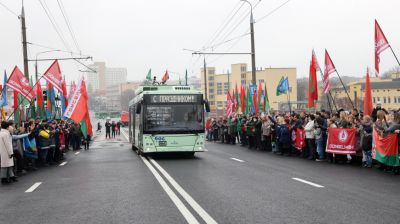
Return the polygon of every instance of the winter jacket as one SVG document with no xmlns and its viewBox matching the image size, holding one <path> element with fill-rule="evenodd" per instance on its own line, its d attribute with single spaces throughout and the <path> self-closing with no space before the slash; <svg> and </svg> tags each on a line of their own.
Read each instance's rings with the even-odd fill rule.
<svg viewBox="0 0 400 224">
<path fill-rule="evenodd" d="M 262 135 L 265 136 L 270 136 L 272 133 L 272 127 L 273 123 L 269 121 L 265 122 L 262 125 Z"/>
<path fill-rule="evenodd" d="M 38 146 L 39 144 L 40 149 L 49 149 L 52 144 L 52 138 L 50 136 L 50 131 L 47 129 L 43 129 L 39 131 L 39 135 L 38 137 L 39 141 Z"/>
<path fill-rule="evenodd" d="M 315 138 L 314 133 L 314 120 L 310 120 L 306 125 L 304 128 L 306 137 L 306 139 L 313 139 Z"/>
<path fill-rule="evenodd" d="M 289 128 L 287 124 L 282 124 L 284 125 L 280 125 L 277 131 L 278 139 L 279 142 L 283 144 L 290 144 L 291 140 L 291 137 Z"/>
<path fill-rule="evenodd" d="M 12 141 L 12 137 L 9 131 L 5 129 L 1 129 L 0 132 L 0 148 L 1 168 L 12 167 L 14 166 L 14 161 L 12 157 L 13 153 Z"/>
</svg>

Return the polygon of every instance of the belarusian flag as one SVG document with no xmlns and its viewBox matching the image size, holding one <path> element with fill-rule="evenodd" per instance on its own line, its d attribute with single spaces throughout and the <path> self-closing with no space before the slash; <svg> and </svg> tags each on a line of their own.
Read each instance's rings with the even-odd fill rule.
<svg viewBox="0 0 400 224">
<path fill-rule="evenodd" d="M 39 81 L 36 86 L 37 87 L 36 92 L 37 90 L 37 109 L 36 113 L 41 119 L 45 119 L 45 114 L 43 106 L 43 94 L 42 89 Z"/>
<path fill-rule="evenodd" d="M 79 83 L 71 97 L 68 107 L 66 109 L 66 113 L 65 111 L 64 116 L 71 119 L 77 123 L 80 123 L 85 116 L 88 110 L 88 106 L 87 104 L 88 102 L 86 88 L 84 80 L 82 79 Z"/>
<path fill-rule="evenodd" d="M 319 100 L 318 99 L 317 80 L 317 71 L 318 67 L 316 57 L 313 49 L 312 53 L 312 57 L 310 65 L 309 74 L 308 93 L 308 108 L 314 108 L 315 106 L 315 101 Z"/>
<path fill-rule="evenodd" d="M 246 109 L 246 94 L 244 85 L 241 85 L 240 95 L 240 99 L 241 111 L 243 113 L 245 113 Z"/>
<path fill-rule="evenodd" d="M 389 134 L 388 136 L 384 137 L 380 136 L 377 131 L 373 131 L 373 158 L 382 163 L 389 166 L 400 166 L 398 150 L 398 135 L 396 134 Z"/>
</svg>

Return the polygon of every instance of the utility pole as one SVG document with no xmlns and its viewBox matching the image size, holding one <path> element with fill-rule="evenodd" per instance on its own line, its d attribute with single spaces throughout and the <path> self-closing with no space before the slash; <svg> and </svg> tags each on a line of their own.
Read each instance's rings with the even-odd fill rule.
<svg viewBox="0 0 400 224">
<path fill-rule="evenodd" d="M 252 69 L 252 79 L 253 85 L 256 85 L 256 71 L 255 54 L 255 49 L 254 32 L 254 26 L 253 13 L 251 9 L 250 27 L 251 35 L 251 51 Z"/>
<path fill-rule="evenodd" d="M 254 32 L 254 26 L 253 11 L 253 7 L 251 3 L 247 0 L 240 0 L 249 4 L 251 8 L 250 15 L 250 25 L 251 43 L 251 51 L 252 69 L 252 81 L 253 85 L 257 85 L 256 82 L 256 71 L 255 54 L 255 49 Z"/>
<path fill-rule="evenodd" d="M 207 74 L 206 70 L 207 72 L 206 67 L 206 61 L 204 56 L 204 65 L 203 69 L 204 77 L 204 84 L 205 98 L 206 102 L 208 99 L 207 94 L 208 96 L 207 91 L 207 75 L 205 74 Z"/>
<path fill-rule="evenodd" d="M 25 77 L 29 79 L 29 70 L 28 63 L 27 46 L 26 30 L 25 19 L 24 7 L 22 4 L 22 10 L 20 18 L 21 22 L 22 34 L 23 55 L 24 67 L 24 71 Z"/>
</svg>

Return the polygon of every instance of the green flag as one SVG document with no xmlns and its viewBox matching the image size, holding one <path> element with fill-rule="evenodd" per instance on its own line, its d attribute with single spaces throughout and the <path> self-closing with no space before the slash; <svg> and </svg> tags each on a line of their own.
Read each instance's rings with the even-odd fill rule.
<svg viewBox="0 0 400 224">
<path fill-rule="evenodd" d="M 248 113 L 252 112 L 253 105 L 253 101 L 252 96 L 250 90 L 249 86 L 248 88 L 247 86 L 246 102 L 246 114 L 250 114 Z"/>
<path fill-rule="evenodd" d="M 85 120 L 83 119 L 80 123 L 81 130 L 83 135 L 84 135 L 84 139 L 88 138 L 87 137 L 87 128 Z"/>
<path fill-rule="evenodd" d="M 146 79 L 146 80 L 151 81 L 152 81 L 152 77 L 151 70 L 150 68 L 147 74 Z"/>
<path fill-rule="evenodd" d="M 268 93 L 267 88 L 265 83 L 265 90 L 264 95 L 265 93 L 264 98 L 264 108 L 266 113 L 268 113 L 270 108 L 269 97 L 268 98 Z"/>
</svg>

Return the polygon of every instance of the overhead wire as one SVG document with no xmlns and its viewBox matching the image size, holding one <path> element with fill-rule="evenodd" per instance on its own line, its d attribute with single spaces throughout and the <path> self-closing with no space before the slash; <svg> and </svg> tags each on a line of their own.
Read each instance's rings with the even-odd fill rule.
<svg viewBox="0 0 400 224">
<path fill-rule="evenodd" d="M 288 0 L 286 1 L 277 7 L 270 11 L 270 12 L 263 16 L 255 22 L 259 22 L 264 19 L 271 15 L 277 11 L 285 5 L 291 1 L 292 0 Z"/>
<path fill-rule="evenodd" d="M 16 13 L 3 3 L 1 2 L 0 1 L 0 5 L 4 7 L 7 11 L 18 17 L 20 16 Z"/>
<path fill-rule="evenodd" d="M 54 18 L 49 10 L 45 1 L 43 4 L 42 0 L 38 0 L 40 3 L 42 7 L 45 12 L 46 15 L 51 23 L 53 28 L 57 34 L 64 46 L 67 50 L 71 51 L 70 47 L 69 46 L 61 32 L 61 31 L 55 21 Z"/>
<path fill-rule="evenodd" d="M 58 5 L 62 15 L 66 24 L 72 39 L 75 45 L 76 49 L 80 52 L 81 52 L 80 48 L 75 35 L 74 30 L 73 30 L 68 16 L 64 6 L 61 0 L 57 0 Z"/>
</svg>

